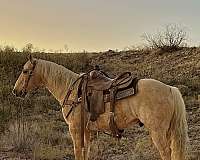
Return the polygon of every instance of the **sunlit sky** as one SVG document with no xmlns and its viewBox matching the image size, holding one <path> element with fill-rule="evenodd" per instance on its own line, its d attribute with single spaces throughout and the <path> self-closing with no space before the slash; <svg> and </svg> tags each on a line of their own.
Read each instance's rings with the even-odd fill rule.
<svg viewBox="0 0 200 160">
<path fill-rule="evenodd" d="M 127 46 L 136 45 L 141 45 L 143 42 L 141 36 L 145 32 L 150 33 L 154 32 L 163 25 L 170 23 L 177 23 L 187 27 L 187 31 L 189 34 L 189 44 L 194 45 L 200 45 L 200 0 L 70 0 L 0 0 L 0 45 L 12 45 L 20 49 L 28 43 L 32 43 L 36 47 L 55 50 L 59 49 L 63 49 L 66 43 L 70 51 L 80 51 L 84 50 L 91 51 L 101 51 L 111 49 L 122 49 Z"/>
</svg>

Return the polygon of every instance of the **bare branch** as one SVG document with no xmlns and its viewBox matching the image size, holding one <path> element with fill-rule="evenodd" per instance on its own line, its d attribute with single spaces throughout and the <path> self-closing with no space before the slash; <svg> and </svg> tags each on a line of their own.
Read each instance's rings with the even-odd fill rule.
<svg viewBox="0 0 200 160">
<path fill-rule="evenodd" d="M 184 28 L 176 24 L 169 24 L 165 26 L 161 31 L 157 31 L 157 32 L 153 34 L 149 34 L 145 33 L 143 36 L 143 38 L 147 43 L 147 45 L 151 48 L 153 48 L 165 50 L 176 50 L 181 47 L 185 45 L 187 40 L 187 34 Z"/>
</svg>

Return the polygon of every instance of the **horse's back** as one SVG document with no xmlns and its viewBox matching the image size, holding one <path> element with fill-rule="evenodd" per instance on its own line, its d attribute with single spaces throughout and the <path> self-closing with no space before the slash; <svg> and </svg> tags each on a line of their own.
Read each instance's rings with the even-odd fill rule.
<svg viewBox="0 0 200 160">
<path fill-rule="evenodd" d="M 141 87 L 142 88 L 145 88 L 146 92 L 147 90 L 150 91 L 158 91 L 158 90 L 162 91 L 166 93 L 166 91 L 170 91 L 170 90 L 172 86 L 170 86 L 160 81 L 153 79 L 140 79 L 138 83 L 139 91 Z"/>
</svg>

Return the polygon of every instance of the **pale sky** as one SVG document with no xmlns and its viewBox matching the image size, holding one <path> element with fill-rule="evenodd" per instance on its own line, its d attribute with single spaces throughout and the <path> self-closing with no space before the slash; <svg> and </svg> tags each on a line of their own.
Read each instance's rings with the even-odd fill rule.
<svg viewBox="0 0 200 160">
<path fill-rule="evenodd" d="M 189 37 L 190 37 L 189 43 L 193 45 L 200 45 L 200 0 L 70 0 L 0 0 L 0 45 L 12 45 L 20 49 L 28 43 L 32 43 L 36 47 L 55 50 L 64 48 L 66 43 L 71 51 L 80 51 L 84 50 L 91 51 L 101 51 L 111 49 L 122 49 L 127 46 L 134 45 L 140 45 L 142 41 L 141 35 L 146 32 L 150 33 L 154 32 L 163 25 L 170 23 L 178 23 L 188 28 Z"/>
</svg>

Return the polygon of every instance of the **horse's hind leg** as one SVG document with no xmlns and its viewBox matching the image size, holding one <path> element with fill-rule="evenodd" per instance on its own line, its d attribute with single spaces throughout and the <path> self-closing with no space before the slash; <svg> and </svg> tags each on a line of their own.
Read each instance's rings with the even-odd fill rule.
<svg viewBox="0 0 200 160">
<path fill-rule="evenodd" d="M 171 160 L 171 153 L 170 144 L 168 140 L 167 139 L 166 132 L 162 133 L 164 132 L 158 132 L 160 131 L 154 132 L 156 131 L 152 132 L 151 133 L 152 139 L 157 149 L 158 149 L 161 156 L 162 160 Z"/>
</svg>

